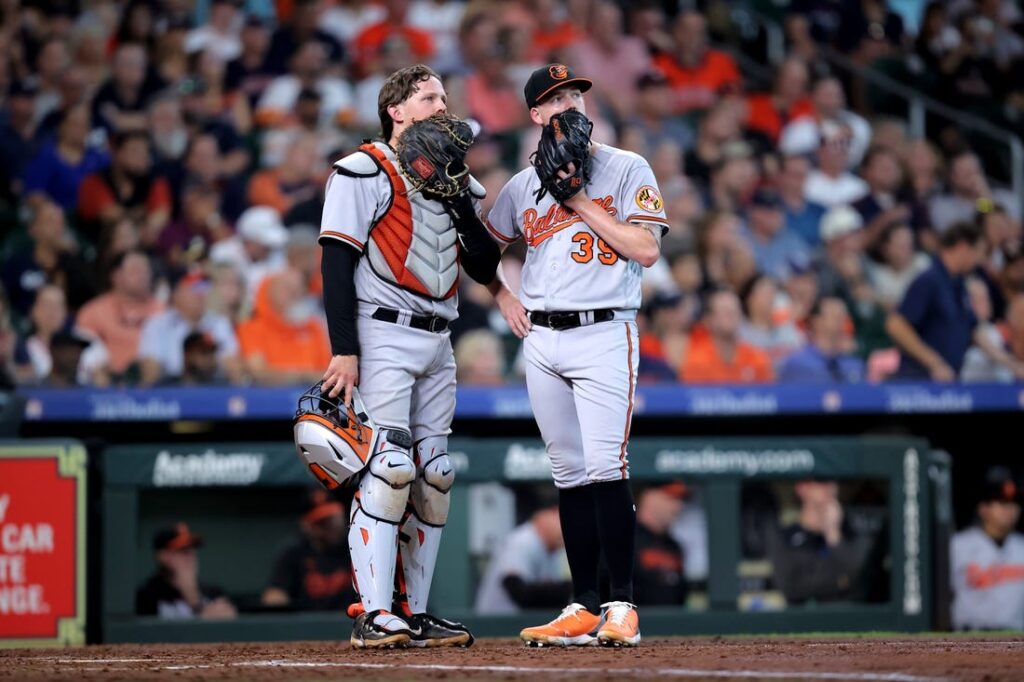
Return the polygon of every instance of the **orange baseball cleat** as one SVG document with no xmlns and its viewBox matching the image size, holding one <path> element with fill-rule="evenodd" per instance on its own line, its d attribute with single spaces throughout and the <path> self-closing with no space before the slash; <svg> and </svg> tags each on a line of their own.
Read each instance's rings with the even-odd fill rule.
<svg viewBox="0 0 1024 682">
<path fill-rule="evenodd" d="M 601 622 L 600 616 L 590 613 L 582 604 L 572 603 L 565 608 L 557 618 L 545 625 L 527 628 L 521 631 L 520 636 L 528 646 L 574 646 L 589 645 L 595 641 L 594 634 Z"/>
<path fill-rule="evenodd" d="M 638 621 L 638 616 L 635 605 L 622 601 L 603 604 L 604 615 L 596 636 L 597 643 L 602 646 L 636 646 L 641 640 Z"/>
</svg>

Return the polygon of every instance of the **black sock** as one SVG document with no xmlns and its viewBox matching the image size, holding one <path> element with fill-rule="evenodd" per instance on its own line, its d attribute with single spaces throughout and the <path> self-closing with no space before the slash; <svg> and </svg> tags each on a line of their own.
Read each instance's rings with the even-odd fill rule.
<svg viewBox="0 0 1024 682">
<path fill-rule="evenodd" d="M 616 480 L 596 483 L 589 486 L 592 490 L 602 554 L 609 575 L 610 585 L 609 595 L 610 601 L 623 601 L 632 603 L 636 520 L 635 507 L 628 480 Z"/>
<path fill-rule="evenodd" d="M 594 499 L 590 484 L 579 487 L 559 490 L 559 512 L 566 553 L 573 585 L 574 601 L 583 605 L 589 611 L 594 614 L 600 614 L 600 599 L 598 593 L 598 565 L 600 557 L 600 544 L 598 532 L 597 516 Z"/>
</svg>

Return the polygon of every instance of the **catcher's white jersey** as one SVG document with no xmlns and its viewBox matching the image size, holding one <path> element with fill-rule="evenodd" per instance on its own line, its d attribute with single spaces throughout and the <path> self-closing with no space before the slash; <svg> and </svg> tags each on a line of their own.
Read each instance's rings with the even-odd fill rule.
<svg viewBox="0 0 1024 682">
<path fill-rule="evenodd" d="M 355 275 L 356 290 L 361 309 L 373 310 L 380 306 L 421 315 L 431 315 L 453 320 L 457 317 L 457 294 L 445 295 L 454 288 L 458 273 L 456 233 L 442 204 L 418 193 L 396 196 L 388 173 L 379 169 L 366 152 L 358 151 L 337 163 L 335 167 L 349 171 L 333 173 L 328 180 L 321 224 L 320 240 L 333 239 L 354 246 L 367 256 L 359 260 Z M 388 213 L 411 225 L 398 231 L 404 233 L 376 243 L 370 232 L 386 228 L 384 217 Z M 404 280 L 419 282 L 428 295 L 421 295 L 399 286 L 395 272 Z M 379 141 L 376 145 L 393 165 L 398 166 L 392 149 Z M 407 179 L 400 177 L 408 192 L 410 188 Z"/>
<path fill-rule="evenodd" d="M 488 217 L 487 224 L 494 238 L 507 245 L 522 236 L 529 248 L 522 275 L 521 302 L 529 311 L 580 311 L 602 309 L 637 310 L 641 304 L 641 266 L 618 255 L 572 211 L 559 204 L 548 193 L 537 204 L 535 194 L 540 185 L 535 169 L 530 167 L 516 174 L 500 192 Z M 592 155 L 591 179 L 586 188 L 587 194 L 613 216 L 624 222 L 656 224 L 668 230 L 663 202 L 653 173 L 647 161 L 637 154 L 600 144 Z"/>
</svg>

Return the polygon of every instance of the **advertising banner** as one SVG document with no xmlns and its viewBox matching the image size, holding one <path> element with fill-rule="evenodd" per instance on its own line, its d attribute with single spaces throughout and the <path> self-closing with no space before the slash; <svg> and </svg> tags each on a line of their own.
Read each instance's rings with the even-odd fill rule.
<svg viewBox="0 0 1024 682">
<path fill-rule="evenodd" d="M 84 644 L 86 532 L 85 514 L 86 454 L 82 445 L 66 443 L 41 444 L 24 442 L 0 442 L 0 647 Z"/>
</svg>

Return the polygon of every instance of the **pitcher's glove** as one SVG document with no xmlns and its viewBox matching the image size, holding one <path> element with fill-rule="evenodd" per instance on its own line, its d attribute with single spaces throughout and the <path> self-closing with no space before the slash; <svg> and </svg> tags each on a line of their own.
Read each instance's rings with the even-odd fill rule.
<svg viewBox="0 0 1024 682">
<path fill-rule="evenodd" d="M 401 172 L 409 180 L 415 191 L 421 191 L 436 199 L 452 198 L 467 191 L 469 180 L 469 170 L 465 163 L 465 155 L 475 139 L 468 123 L 451 115 L 440 113 L 411 124 L 399 137 L 396 151 Z"/>
<path fill-rule="evenodd" d="M 591 163 L 590 146 L 593 123 L 584 115 L 573 108 L 554 115 L 543 129 L 537 150 L 529 159 L 536 170 L 541 186 L 535 193 L 537 203 L 548 193 L 559 203 L 563 203 L 583 189 L 590 180 Z M 574 166 L 574 174 L 559 178 L 559 171 L 567 171 L 570 163 Z"/>
</svg>

